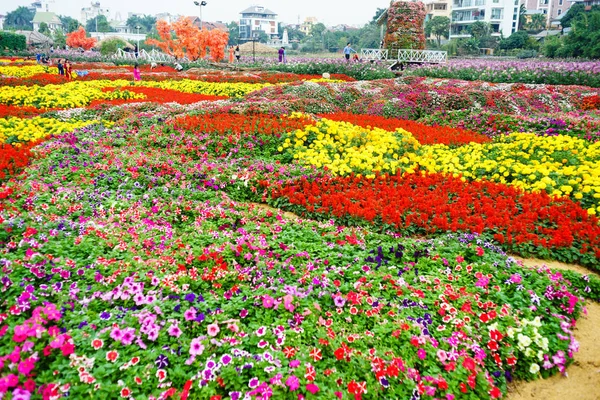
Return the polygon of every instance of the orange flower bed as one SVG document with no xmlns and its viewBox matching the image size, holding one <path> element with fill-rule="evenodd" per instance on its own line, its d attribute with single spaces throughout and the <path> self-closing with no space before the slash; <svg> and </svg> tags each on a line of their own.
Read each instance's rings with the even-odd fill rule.
<svg viewBox="0 0 600 400">
<path fill-rule="evenodd" d="M 22 170 L 26 166 L 28 165 L 30 160 L 33 156 L 30 150 L 43 141 L 41 140 L 37 141 L 31 142 L 17 146 L 6 143 L 0 143 L 0 154 L 3 154 L 0 158 L 0 181 L 8 179 Z"/>
</svg>

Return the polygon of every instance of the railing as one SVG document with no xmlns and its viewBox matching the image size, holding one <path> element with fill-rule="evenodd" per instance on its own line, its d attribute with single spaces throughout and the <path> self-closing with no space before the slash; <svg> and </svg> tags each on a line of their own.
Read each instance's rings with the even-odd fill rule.
<svg viewBox="0 0 600 400">
<path fill-rule="evenodd" d="M 386 49 L 361 49 L 361 59 L 370 61 L 381 60 L 387 60 L 388 56 L 388 50 Z"/>
<path fill-rule="evenodd" d="M 143 60 L 151 62 L 174 62 L 175 58 L 174 57 L 158 51 L 154 49 L 149 52 L 143 49 L 138 52 L 137 57 L 135 52 L 127 52 L 121 49 L 118 49 L 116 54 L 112 58 L 118 59 L 133 60 L 131 61 L 139 60 Z M 182 59 L 178 62 L 186 62 L 186 59 Z"/>
<path fill-rule="evenodd" d="M 402 49 L 398 51 L 398 61 L 402 63 L 445 63 L 447 60 L 447 51 L 421 50 Z"/>
</svg>

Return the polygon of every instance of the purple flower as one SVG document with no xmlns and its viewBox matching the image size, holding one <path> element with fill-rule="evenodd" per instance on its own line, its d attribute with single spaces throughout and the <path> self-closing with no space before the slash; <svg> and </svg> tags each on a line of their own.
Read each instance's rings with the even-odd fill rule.
<svg viewBox="0 0 600 400">
<path fill-rule="evenodd" d="M 341 296 L 335 296 L 334 299 L 334 303 L 336 307 L 340 308 L 344 306 L 346 302 L 346 300 Z"/>
<path fill-rule="evenodd" d="M 232 360 L 232 357 L 230 355 L 226 354 L 222 356 L 220 360 L 223 365 L 225 366 L 229 364 Z"/>
<path fill-rule="evenodd" d="M 189 302 L 190 302 L 190 303 L 194 301 L 196 297 L 194 293 L 190 293 L 186 295 L 184 299 Z"/>
<path fill-rule="evenodd" d="M 162 369 L 166 368 L 169 364 L 169 362 L 168 357 L 162 354 L 156 358 L 155 363 L 157 366 L 157 368 Z"/>
<path fill-rule="evenodd" d="M 294 391 L 298 389 L 299 387 L 299 380 L 295 375 L 291 375 L 293 376 L 288 377 L 285 383 L 288 387 L 289 387 L 290 391 Z"/>
</svg>

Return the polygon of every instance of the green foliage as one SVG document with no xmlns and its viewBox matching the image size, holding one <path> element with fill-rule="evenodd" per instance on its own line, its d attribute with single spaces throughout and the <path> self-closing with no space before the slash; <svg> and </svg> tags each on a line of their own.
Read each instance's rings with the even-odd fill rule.
<svg viewBox="0 0 600 400">
<path fill-rule="evenodd" d="M 35 13 L 28 8 L 23 6 L 21 6 L 16 9 L 8 13 L 5 18 L 4 25 L 4 29 L 25 30 L 33 30 L 33 26 L 32 21 L 35 15 Z"/>
<path fill-rule="evenodd" d="M 489 24 L 485 22 L 479 21 L 477 21 L 470 25 L 468 29 L 473 38 L 478 39 L 480 39 L 491 35 L 491 28 Z"/>
<path fill-rule="evenodd" d="M 39 33 L 49 36 L 51 35 L 51 32 L 46 22 L 41 22 L 39 26 Z"/>
<path fill-rule="evenodd" d="M 447 17 L 440 16 L 436 16 L 426 23 L 425 28 L 425 34 L 428 36 L 434 35 L 437 41 L 438 47 L 441 46 L 441 37 L 448 38 L 449 34 L 450 24 L 451 20 Z"/>
<path fill-rule="evenodd" d="M 377 20 L 386 10 L 386 8 L 377 8 L 376 12 L 371 21 L 370 20 L 370 24 L 374 24 L 375 25 L 377 24 Z"/>
<path fill-rule="evenodd" d="M 544 43 L 542 49 L 543 54 L 547 57 L 552 58 L 557 57 L 557 52 L 563 45 L 561 37 L 557 36 L 551 36 L 544 39 Z"/>
<path fill-rule="evenodd" d="M 79 21 L 69 16 L 65 16 L 59 15 L 59 20 L 60 18 L 63 27 L 64 33 L 70 33 L 78 29 L 80 25 L 82 25 Z"/>
<path fill-rule="evenodd" d="M 592 6 L 590 10 L 586 12 L 584 4 L 580 3 L 575 3 L 570 7 L 568 11 L 561 20 L 561 24 L 563 28 L 571 27 L 573 21 L 582 15 L 587 14 L 585 13 L 591 12 L 600 11 L 600 5 L 596 5 Z"/>
<path fill-rule="evenodd" d="M 26 37 L 23 35 L 13 33 L 5 31 L 0 31 L 0 51 L 4 51 L 5 49 L 10 50 L 26 50 Z"/>
<path fill-rule="evenodd" d="M 108 21 L 104 15 L 100 15 L 96 17 L 87 21 L 85 29 L 86 29 L 86 32 L 112 32 L 114 31 L 108 22 Z"/>
<path fill-rule="evenodd" d="M 52 37 L 54 41 L 54 46 L 57 47 L 64 47 L 66 44 L 66 37 L 64 33 L 61 29 L 56 29 Z"/>
<path fill-rule="evenodd" d="M 153 31 L 155 27 L 156 21 L 156 17 L 149 15 L 139 16 L 141 15 L 132 15 L 127 19 L 126 24 L 130 28 L 135 32 L 137 32 L 136 27 L 139 26 L 140 28 L 140 33 L 149 33 Z"/>
<path fill-rule="evenodd" d="M 529 35 L 524 31 L 519 31 L 514 33 L 507 38 L 502 39 L 499 43 L 499 48 L 504 50 L 517 49 L 525 49 L 529 48 L 531 44 L 529 40 Z"/>
<path fill-rule="evenodd" d="M 228 45 L 233 46 L 233 45 L 237 45 L 239 42 L 239 26 L 237 22 L 233 21 L 229 23 L 228 22 L 227 27 L 229 31 L 229 36 Z M 281 30 L 280 28 L 280 32 L 284 32 Z"/>
<path fill-rule="evenodd" d="M 317 37 L 321 36 L 327 29 L 326 26 L 322 23 L 317 23 L 313 25 L 312 25 L 310 33 L 310 35 Z"/>
<path fill-rule="evenodd" d="M 564 52 L 566 56 L 592 58 L 596 59 L 600 57 L 600 10 L 579 15 L 576 19 L 572 21 L 571 32 L 564 39 L 564 47 L 558 53 Z"/>
<path fill-rule="evenodd" d="M 546 25 L 546 16 L 543 14 L 533 14 L 529 22 L 525 24 L 525 26 L 528 30 L 533 31 L 540 31 L 544 29 Z"/>
<path fill-rule="evenodd" d="M 107 56 L 116 53 L 119 48 L 123 49 L 128 45 L 123 39 L 115 37 L 115 38 L 106 39 L 101 43 L 100 47 L 100 51 L 103 56 Z"/>
</svg>

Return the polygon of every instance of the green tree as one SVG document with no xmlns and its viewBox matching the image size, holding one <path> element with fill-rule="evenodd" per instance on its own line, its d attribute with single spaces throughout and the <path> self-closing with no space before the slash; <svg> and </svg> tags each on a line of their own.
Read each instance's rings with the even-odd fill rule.
<svg viewBox="0 0 600 400">
<path fill-rule="evenodd" d="M 227 27 L 229 32 L 229 36 L 228 45 L 233 46 L 233 45 L 237 45 L 239 42 L 239 26 L 237 22 L 233 21 L 229 23 L 228 22 Z M 280 30 L 281 35 L 282 34 L 283 30 Z"/>
<path fill-rule="evenodd" d="M 115 54 L 119 48 L 123 49 L 128 45 L 123 39 L 115 37 L 109 39 L 103 40 L 100 46 L 100 50 L 101 54 L 105 56 Z"/>
<path fill-rule="evenodd" d="M 149 33 L 153 31 L 155 27 L 156 21 L 156 17 L 149 15 L 142 15 L 144 16 L 136 15 L 132 15 L 127 19 L 126 24 L 133 32 L 137 32 L 136 27 L 139 26 L 140 28 L 140 33 Z"/>
<path fill-rule="evenodd" d="M 526 22 L 526 14 L 527 10 L 525 4 L 521 4 L 520 8 L 519 9 L 518 30 L 522 30 L 523 29 Z"/>
<path fill-rule="evenodd" d="M 546 15 L 542 14 L 533 14 L 531 17 L 530 21 L 526 24 L 526 28 L 531 31 L 540 31 L 544 29 L 546 25 Z"/>
<path fill-rule="evenodd" d="M 447 17 L 441 16 L 436 16 L 426 23 L 425 28 L 425 34 L 428 36 L 432 35 L 435 36 L 438 44 L 438 47 L 441 46 L 441 37 L 448 38 L 449 36 L 449 32 L 451 20 Z"/>
<path fill-rule="evenodd" d="M 319 38 L 327 29 L 325 25 L 322 23 L 319 23 L 312 25 L 310 33 L 310 35 L 314 36 L 315 38 Z"/>
<path fill-rule="evenodd" d="M 16 9 L 8 13 L 5 18 L 4 25 L 4 29 L 25 30 L 33 30 L 33 26 L 32 21 L 35 15 L 35 13 L 26 7 L 21 6 Z"/>
<path fill-rule="evenodd" d="M 358 42 L 356 46 L 359 48 L 379 48 L 380 40 L 380 31 L 377 25 L 371 24 L 367 24 L 359 30 L 359 38 Z M 358 51 L 358 49 L 354 49 Z"/>
<path fill-rule="evenodd" d="M 104 15 L 100 15 L 96 17 L 87 21 L 85 29 L 86 29 L 86 32 L 112 32 L 114 31 L 110 25 L 107 19 Z"/>
<path fill-rule="evenodd" d="M 65 16 L 59 15 L 59 18 L 61 21 L 64 32 L 62 33 L 70 33 L 76 31 L 82 24 L 77 20 L 69 16 Z"/>
<path fill-rule="evenodd" d="M 470 33 L 473 38 L 477 39 L 481 39 L 487 36 L 491 35 L 491 29 L 489 24 L 485 22 L 481 21 L 477 21 L 472 24 L 468 28 Z"/>
<path fill-rule="evenodd" d="M 377 8 L 375 14 L 372 19 L 369 23 L 372 24 L 376 25 L 377 24 L 377 20 L 386 10 L 386 8 Z"/>
<path fill-rule="evenodd" d="M 46 22 L 41 22 L 39 26 L 38 32 L 49 37 L 50 37 L 51 33 L 51 32 Z"/>
<path fill-rule="evenodd" d="M 564 44 L 566 55 L 576 57 L 594 58 L 595 59 L 600 58 L 600 11 L 593 11 L 593 12 L 582 14 L 572 21 L 571 28 L 571 32 L 564 39 Z"/>
<path fill-rule="evenodd" d="M 56 29 L 53 35 L 53 39 L 55 47 L 64 47 L 66 44 L 66 37 L 62 29 Z"/>
<path fill-rule="evenodd" d="M 258 42 L 262 43 L 266 43 L 268 42 L 270 38 L 268 34 L 263 31 L 258 31 Z"/>
<path fill-rule="evenodd" d="M 563 48 L 562 38 L 558 36 L 549 36 L 544 39 L 543 50 L 543 54 L 547 57 L 552 58 L 556 57 L 562 46 Z"/>
<path fill-rule="evenodd" d="M 524 31 L 519 31 L 512 34 L 507 38 L 502 39 L 499 44 L 499 48 L 507 50 L 514 49 L 523 49 L 527 48 L 529 40 L 529 35 Z"/>
<path fill-rule="evenodd" d="M 581 15 L 592 12 L 596 11 L 600 11 L 600 5 L 595 5 L 591 6 L 591 9 L 586 11 L 586 5 L 579 3 L 575 3 L 570 7 L 568 11 L 561 20 L 561 24 L 563 28 L 571 26 L 571 23 Z"/>
</svg>

